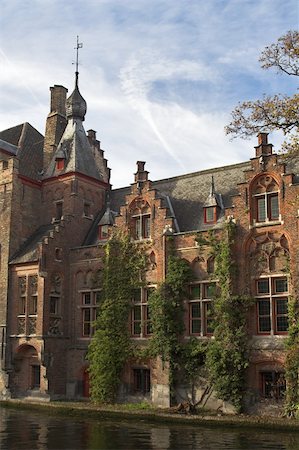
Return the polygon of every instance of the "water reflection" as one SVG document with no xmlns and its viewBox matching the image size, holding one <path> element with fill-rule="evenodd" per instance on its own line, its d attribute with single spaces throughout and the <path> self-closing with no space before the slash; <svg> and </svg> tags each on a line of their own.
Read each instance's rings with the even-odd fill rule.
<svg viewBox="0 0 299 450">
<path fill-rule="evenodd" d="M 100 450 L 132 450 L 182 450 L 186 449 L 211 450 L 263 450 L 299 450 L 299 433 L 287 433 L 263 432 L 259 430 L 234 430 L 227 428 L 212 428 L 199 426 L 155 425 L 142 422 L 100 420 L 90 419 L 80 420 L 70 419 L 58 416 L 48 416 L 43 413 L 32 413 L 7 409 L 0 407 L 0 449 L 5 450 L 67 450 L 95 449 Z"/>
</svg>

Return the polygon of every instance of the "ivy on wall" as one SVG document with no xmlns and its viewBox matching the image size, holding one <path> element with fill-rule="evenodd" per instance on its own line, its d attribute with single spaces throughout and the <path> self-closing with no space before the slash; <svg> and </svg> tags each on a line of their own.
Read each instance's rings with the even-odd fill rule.
<svg viewBox="0 0 299 450">
<path fill-rule="evenodd" d="M 290 297 L 288 303 L 288 321 L 289 325 L 288 332 L 288 337 L 286 341 L 286 359 L 285 368 L 286 388 L 285 409 L 287 417 L 298 417 L 299 405 L 299 306 L 296 297 Z"/>
<path fill-rule="evenodd" d="M 174 373 L 179 364 L 178 357 L 181 348 L 180 339 L 184 331 L 184 327 L 183 312 L 184 314 L 183 301 L 185 294 L 186 284 L 192 279 L 192 271 L 187 261 L 183 260 L 172 254 L 168 256 L 166 277 L 164 282 L 150 295 L 149 302 L 149 309 L 152 327 L 152 335 L 147 352 L 151 357 L 160 357 L 162 361 L 163 367 L 168 363 L 170 388 L 172 389 L 174 380 Z"/>
<path fill-rule="evenodd" d="M 103 290 L 99 313 L 95 325 L 95 333 L 88 350 L 91 398 L 95 401 L 104 402 L 115 402 L 120 384 L 120 378 L 125 362 L 132 353 L 129 332 L 128 321 L 134 289 L 142 286 L 142 275 L 145 270 L 145 257 L 140 246 L 130 240 L 129 236 L 116 232 L 109 240 L 105 247 L 105 252 L 103 276 Z"/>
<path fill-rule="evenodd" d="M 212 231 L 205 239 L 201 235 L 196 239 L 200 246 L 208 246 L 211 250 L 212 254 L 215 259 L 215 271 L 214 275 L 218 280 L 218 289 L 214 303 L 214 338 L 210 341 L 207 349 L 206 364 L 209 375 L 210 381 L 217 394 L 222 400 L 231 402 L 239 413 L 242 408 L 243 398 L 245 391 L 245 371 L 248 366 L 247 335 L 246 322 L 247 312 L 252 302 L 249 298 L 241 296 L 234 295 L 233 288 L 233 282 L 235 274 L 235 267 L 232 254 L 232 247 L 234 243 L 235 225 L 231 220 L 227 224 L 220 239 Z"/>
</svg>

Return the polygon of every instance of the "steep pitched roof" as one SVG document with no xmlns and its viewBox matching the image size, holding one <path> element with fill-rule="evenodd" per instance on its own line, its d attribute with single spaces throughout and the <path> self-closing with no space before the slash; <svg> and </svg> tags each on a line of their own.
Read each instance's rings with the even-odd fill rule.
<svg viewBox="0 0 299 450">
<path fill-rule="evenodd" d="M 232 206 L 231 197 L 238 193 L 237 188 L 237 184 L 244 181 L 244 176 L 243 171 L 251 167 L 250 161 L 241 163 L 212 169 L 210 169 L 152 182 L 152 188 L 157 190 L 157 195 L 164 199 L 168 198 L 172 206 L 173 212 L 169 214 L 174 216 L 178 224 L 177 228 L 182 232 L 187 231 L 202 230 L 208 227 L 204 223 L 203 207 L 210 193 L 211 183 L 211 176 L 213 176 L 217 187 L 217 191 L 221 196 L 224 208 Z M 130 192 L 130 187 L 119 189 L 111 191 L 111 208 L 116 211 L 120 211 L 120 206 L 125 204 L 125 198 Z M 164 206 L 168 206 L 166 201 Z"/>
<path fill-rule="evenodd" d="M 0 132 L 0 139 L 17 147 L 17 153 L 16 155 L 20 162 L 19 167 L 19 173 L 22 175 L 35 180 L 39 179 L 43 164 L 43 144 L 44 136 L 28 123 L 24 123 Z"/>
<path fill-rule="evenodd" d="M 40 242 L 42 242 L 43 238 L 49 235 L 52 229 L 53 230 L 55 225 L 51 224 L 47 224 L 49 225 L 44 225 L 37 229 L 25 242 L 20 248 L 12 257 L 9 264 L 17 264 L 30 262 L 34 262 L 38 261 L 39 254 L 38 253 L 38 249 Z"/>
<path fill-rule="evenodd" d="M 82 123 L 86 113 L 86 103 L 79 91 L 76 79 L 75 89 L 66 102 L 66 110 L 68 121 L 66 128 L 44 176 L 45 179 L 64 174 L 76 172 L 81 173 L 98 180 L 104 181 L 99 169 L 95 161 L 93 153 Z M 63 167 L 57 167 L 57 160 L 63 160 Z"/>
</svg>

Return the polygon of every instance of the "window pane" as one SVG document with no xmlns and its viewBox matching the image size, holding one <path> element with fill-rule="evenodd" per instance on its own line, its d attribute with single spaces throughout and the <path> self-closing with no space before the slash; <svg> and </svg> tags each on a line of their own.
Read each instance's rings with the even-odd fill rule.
<svg viewBox="0 0 299 450">
<path fill-rule="evenodd" d="M 271 195 L 269 199 L 269 215 L 271 220 L 274 220 L 279 218 L 279 209 L 278 198 L 278 194 L 274 194 L 276 195 Z"/>
<path fill-rule="evenodd" d="M 264 294 L 269 293 L 269 279 L 261 279 L 263 280 L 258 280 L 257 285 L 257 293 L 260 294 Z"/>
<path fill-rule="evenodd" d="M 133 293 L 133 302 L 136 303 L 141 303 L 141 289 L 135 289 Z"/>
<path fill-rule="evenodd" d="M 85 292 L 87 293 L 83 293 L 83 304 L 87 305 L 91 304 L 91 293 L 89 292 Z"/>
<path fill-rule="evenodd" d="M 274 285 L 275 293 L 280 293 L 289 291 L 288 290 L 288 286 L 287 279 L 275 279 L 274 281 Z"/>
<path fill-rule="evenodd" d="M 266 219 L 266 207 L 265 198 L 264 196 L 260 198 L 257 198 L 257 221 L 262 222 L 264 222 Z"/>
<path fill-rule="evenodd" d="M 190 286 L 190 299 L 199 299 L 200 297 L 200 285 L 194 285 Z"/>
<path fill-rule="evenodd" d="M 135 221 L 135 239 L 140 239 L 141 237 L 141 231 L 140 227 L 141 221 L 140 223 L 140 218 L 136 218 Z"/>
<path fill-rule="evenodd" d="M 141 319 L 141 306 L 135 306 L 133 310 L 133 317 L 134 321 L 138 320 L 139 322 Z"/>
<path fill-rule="evenodd" d="M 191 331 L 192 334 L 199 334 L 201 331 L 201 321 L 197 319 L 196 320 L 192 320 Z"/>
<path fill-rule="evenodd" d="M 280 316 L 276 318 L 277 325 L 277 332 L 287 332 L 288 330 L 288 320 L 286 316 Z"/>
<path fill-rule="evenodd" d="M 145 238 L 149 238 L 150 236 L 150 218 L 149 216 L 145 216 L 144 218 L 143 216 L 143 237 Z"/>
<path fill-rule="evenodd" d="M 262 332 L 270 332 L 271 330 L 271 328 L 270 317 L 260 317 L 259 320 L 259 331 Z"/>
<path fill-rule="evenodd" d="M 213 207 L 207 207 L 209 208 L 205 208 L 205 218 L 206 223 L 213 222 L 215 221 L 215 208 Z"/>
<path fill-rule="evenodd" d="M 260 300 L 259 299 L 258 304 L 259 315 L 270 315 L 270 301 L 268 300 Z"/>
<path fill-rule="evenodd" d="M 212 284 L 206 284 L 205 287 L 205 298 L 213 298 L 215 295 L 216 286 L 213 282 Z"/>
<path fill-rule="evenodd" d="M 287 299 L 276 299 L 276 311 L 277 315 L 286 314 L 288 313 L 288 304 Z"/>
<path fill-rule="evenodd" d="M 192 303 L 191 306 L 191 313 L 192 319 L 196 318 L 200 318 L 201 316 L 200 308 L 200 304 L 198 303 Z"/>
<path fill-rule="evenodd" d="M 141 322 L 134 322 L 133 327 L 133 334 L 136 335 L 140 335 L 141 333 Z"/>
</svg>

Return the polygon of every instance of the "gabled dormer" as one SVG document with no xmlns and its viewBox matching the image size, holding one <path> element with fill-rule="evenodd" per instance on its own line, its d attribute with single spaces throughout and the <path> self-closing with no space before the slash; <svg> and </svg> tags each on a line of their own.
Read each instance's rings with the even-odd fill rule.
<svg viewBox="0 0 299 450">
<path fill-rule="evenodd" d="M 224 208 L 221 194 L 219 194 L 215 192 L 214 178 L 212 175 L 211 183 L 210 192 L 203 206 L 204 211 L 204 224 L 215 224 L 218 220 Z"/>
</svg>

